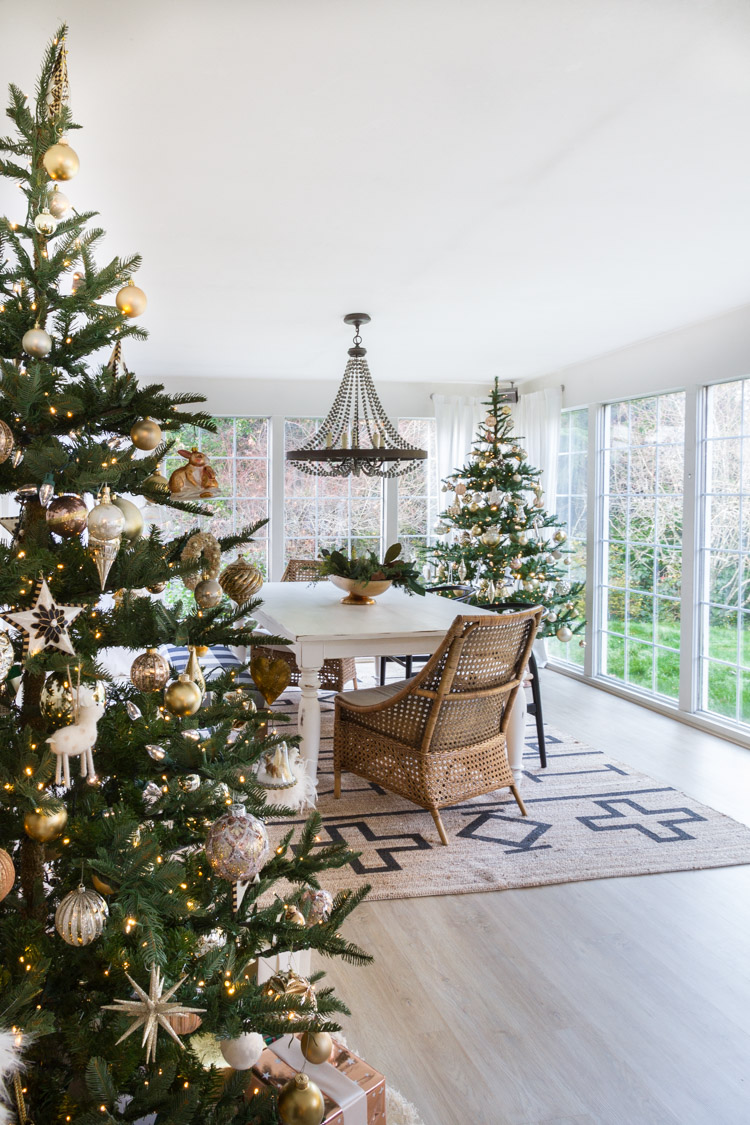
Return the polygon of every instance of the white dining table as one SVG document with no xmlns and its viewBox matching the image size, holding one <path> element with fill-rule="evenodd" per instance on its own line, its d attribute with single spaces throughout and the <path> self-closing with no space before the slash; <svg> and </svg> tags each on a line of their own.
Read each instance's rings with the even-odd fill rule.
<svg viewBox="0 0 750 1125">
<path fill-rule="evenodd" d="M 265 583 L 260 594 L 263 604 L 253 611 L 254 619 L 269 633 L 288 639 L 300 670 L 300 700 L 298 717 L 301 740 L 301 755 L 311 780 L 316 780 L 321 730 L 321 711 L 318 693 L 320 686 L 320 668 L 328 658 L 430 654 L 437 650 L 455 618 L 462 613 L 484 614 L 492 611 L 462 605 L 435 594 L 411 595 L 393 586 L 378 597 L 373 605 L 342 605 L 342 591 L 325 580 L 315 583 L 291 582 Z M 518 784 L 521 778 L 526 703 L 523 690 L 517 696 L 507 736 L 509 761 Z"/>
</svg>

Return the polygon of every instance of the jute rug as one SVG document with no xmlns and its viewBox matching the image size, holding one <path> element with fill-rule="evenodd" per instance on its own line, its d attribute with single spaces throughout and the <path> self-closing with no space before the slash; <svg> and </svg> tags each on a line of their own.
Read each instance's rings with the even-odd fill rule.
<svg viewBox="0 0 750 1125">
<path fill-rule="evenodd" d="M 540 769 L 534 728 L 528 727 L 522 795 L 529 815 L 523 818 L 509 790 L 468 801 L 440 811 L 451 844 L 441 845 L 430 813 L 352 774 L 342 774 L 342 798 L 334 800 L 332 756 L 333 708 L 330 698 L 322 700 L 323 730 L 319 768 L 319 811 L 324 819 L 320 846 L 343 840 L 361 856 L 348 867 L 326 873 L 325 886 L 332 892 L 370 881 L 372 900 L 466 893 L 750 863 L 750 828 L 554 729 L 546 730 L 548 768 Z M 274 707 L 294 717 L 299 693 L 289 689 Z M 276 836 L 295 821 L 273 822 Z"/>
</svg>

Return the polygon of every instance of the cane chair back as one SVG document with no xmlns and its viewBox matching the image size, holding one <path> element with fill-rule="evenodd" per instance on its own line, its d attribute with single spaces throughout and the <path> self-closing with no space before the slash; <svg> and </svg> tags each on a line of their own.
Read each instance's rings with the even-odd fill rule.
<svg viewBox="0 0 750 1125">
<path fill-rule="evenodd" d="M 319 673 L 321 690 L 342 691 L 350 681 L 357 687 L 356 671 L 356 664 L 354 658 L 333 658 L 325 661 Z M 314 582 L 320 578 L 321 560 L 311 559 L 290 559 L 282 576 L 281 582 Z M 290 667 L 290 682 L 292 686 L 298 686 L 301 673 L 294 654 L 287 649 L 272 649 L 264 645 L 263 652 L 273 651 L 275 656 L 284 660 Z"/>
<path fill-rule="evenodd" d="M 430 809 L 443 839 L 447 842 L 437 809 L 508 785 L 524 811 L 507 761 L 505 734 L 513 701 L 520 687 L 542 611 L 539 607 L 524 612 L 500 616 L 458 616 L 440 647 L 420 672 L 397 690 L 375 689 L 373 701 L 371 692 L 338 696 L 334 737 L 334 766 L 336 790 L 340 792 L 340 770 L 347 769 Z"/>
</svg>

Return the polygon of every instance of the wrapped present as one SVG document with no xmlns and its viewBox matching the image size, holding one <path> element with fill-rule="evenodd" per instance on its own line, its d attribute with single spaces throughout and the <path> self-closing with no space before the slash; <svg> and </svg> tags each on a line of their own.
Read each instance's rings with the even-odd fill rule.
<svg viewBox="0 0 750 1125">
<path fill-rule="evenodd" d="M 279 1090 L 302 1069 L 319 1088 L 325 1097 L 325 1112 L 322 1125 L 386 1125 L 385 1077 L 335 1040 L 330 1062 L 317 1065 L 307 1062 L 303 1056 L 298 1038 L 286 1036 L 265 1049 L 259 1061 L 252 1071 L 253 1076 L 245 1094 L 249 1098 L 266 1086 Z"/>
</svg>

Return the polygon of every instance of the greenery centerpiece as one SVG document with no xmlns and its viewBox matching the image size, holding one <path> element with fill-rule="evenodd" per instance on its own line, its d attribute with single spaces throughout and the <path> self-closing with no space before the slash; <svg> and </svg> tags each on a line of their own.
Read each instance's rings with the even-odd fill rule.
<svg viewBox="0 0 750 1125">
<path fill-rule="evenodd" d="M 370 551 L 358 556 L 354 547 L 348 556 L 344 549 L 321 549 L 322 564 L 320 571 L 321 577 L 327 577 L 337 586 L 348 591 L 348 596 L 342 600 L 343 604 L 374 604 L 374 598 L 392 586 L 400 586 L 410 594 L 424 595 L 425 591 L 419 580 L 419 575 L 412 562 L 400 558 L 402 545 L 398 543 L 389 546 L 381 561 L 375 552 Z"/>
</svg>

